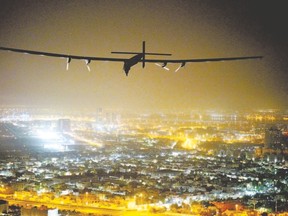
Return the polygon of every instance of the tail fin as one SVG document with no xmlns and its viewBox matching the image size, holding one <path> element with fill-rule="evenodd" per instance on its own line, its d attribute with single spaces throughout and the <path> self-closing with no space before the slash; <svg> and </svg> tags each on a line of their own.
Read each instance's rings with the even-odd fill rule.
<svg viewBox="0 0 288 216">
<path fill-rule="evenodd" d="M 145 50 L 145 41 L 143 41 L 142 44 L 142 56 L 143 54 L 142 61 L 142 68 L 146 67 L 145 66 L 145 53 L 146 55 Z"/>
</svg>

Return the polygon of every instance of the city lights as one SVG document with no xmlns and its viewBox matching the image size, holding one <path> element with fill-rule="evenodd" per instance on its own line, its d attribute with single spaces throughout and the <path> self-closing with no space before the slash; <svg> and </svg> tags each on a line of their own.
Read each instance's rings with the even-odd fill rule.
<svg viewBox="0 0 288 216">
<path fill-rule="evenodd" d="M 84 117 L 80 119 L 73 116 L 45 117 L 38 118 L 31 113 L 29 120 L 20 119 L 15 112 L 13 120 L 4 120 L 0 122 L 1 139 L 11 139 L 13 146 L 7 146 L 7 153 L 0 164 L 0 196 L 4 199 L 16 204 L 22 202 L 29 204 L 41 203 L 52 210 L 56 207 L 61 212 L 65 208 L 92 213 L 98 209 L 104 214 L 108 211 L 128 211 L 168 213 L 193 213 L 201 216 L 207 209 L 203 203 L 216 203 L 213 212 L 223 212 L 222 207 L 217 207 L 219 200 L 225 205 L 232 206 L 230 211 L 234 211 L 243 214 L 252 210 L 260 214 L 262 206 L 269 207 L 271 212 L 275 203 L 269 201 L 270 197 L 277 193 L 280 197 L 277 201 L 277 209 L 286 210 L 287 201 L 285 197 L 287 168 L 286 155 L 287 150 L 279 150 L 288 144 L 287 128 L 281 124 L 266 128 L 255 118 L 246 119 L 246 113 L 242 115 L 237 114 L 237 121 L 228 114 L 222 113 L 220 118 L 207 112 L 201 114 L 201 120 L 188 117 L 185 121 L 165 115 L 157 118 L 146 116 L 122 117 L 120 122 L 116 119 L 101 120 L 102 130 L 92 125 L 100 125 L 98 115 L 94 119 Z M 237 202 L 230 204 L 230 200 L 245 201 L 243 206 Z M 12 148 L 19 142 L 24 144 L 17 147 L 18 151 Z M 109 125 L 117 125 L 117 130 L 111 130 Z M 252 199 L 257 199 L 256 205 L 250 205 Z M 272 119 L 267 120 L 271 126 L 276 120 Z M 13 157 L 15 153 L 22 155 L 22 157 Z M 281 114 L 277 121 L 281 121 Z"/>
<path fill-rule="evenodd" d="M 0 0 L 0 6 L 0 180 L 0 215 L 11 216 L 236 216 L 288 216 L 288 56 L 287 1 L 144 0 L 67 1 L 51 0 Z"/>
</svg>

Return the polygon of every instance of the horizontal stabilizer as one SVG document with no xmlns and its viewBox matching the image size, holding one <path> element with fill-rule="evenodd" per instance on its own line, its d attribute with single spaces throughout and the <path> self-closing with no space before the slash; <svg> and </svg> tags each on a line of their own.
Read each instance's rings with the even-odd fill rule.
<svg viewBox="0 0 288 216">
<path fill-rule="evenodd" d="M 142 54 L 142 52 L 110 52 L 113 54 Z M 170 56 L 173 54 L 158 53 L 145 53 L 145 55 L 157 55 L 166 56 Z"/>
</svg>

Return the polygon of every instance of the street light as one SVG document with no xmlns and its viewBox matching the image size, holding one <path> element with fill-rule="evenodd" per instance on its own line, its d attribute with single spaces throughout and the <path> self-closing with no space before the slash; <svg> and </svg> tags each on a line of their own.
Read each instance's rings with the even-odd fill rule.
<svg viewBox="0 0 288 216">
<path fill-rule="evenodd" d="M 85 204 L 88 205 L 88 192 L 86 192 L 85 195 L 86 198 L 84 199 L 86 200 Z"/>
<path fill-rule="evenodd" d="M 255 212 L 256 203 L 257 205 L 257 200 L 254 199 L 253 198 L 252 203 L 254 206 L 254 210 Z"/>
</svg>

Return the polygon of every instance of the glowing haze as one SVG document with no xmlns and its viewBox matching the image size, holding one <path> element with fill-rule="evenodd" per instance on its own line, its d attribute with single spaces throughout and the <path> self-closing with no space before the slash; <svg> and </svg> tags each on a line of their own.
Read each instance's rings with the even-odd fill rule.
<svg viewBox="0 0 288 216">
<path fill-rule="evenodd" d="M 155 110 L 163 109 L 174 110 L 212 108 L 224 109 L 255 108 L 285 108 L 288 100 L 287 91 L 287 41 L 286 22 L 287 18 L 284 2 L 262 1 L 239 1 L 239 3 L 228 1 L 128 1 L 48 0 L 25 0 L 21 1 L 11 0 L 0 0 L 1 5 L 0 12 L 0 46 L 51 52 L 90 56 L 118 57 L 109 52 L 114 51 L 140 51 L 142 41 L 146 41 L 147 52 L 157 52 L 172 53 L 172 58 L 206 58 L 263 55 L 264 60 L 255 60 L 213 63 L 202 63 L 188 64 L 176 73 L 172 72 L 180 65 L 167 65 L 172 70 L 166 71 L 153 64 L 148 64 L 144 70 L 140 64 L 132 68 L 127 78 L 122 70 L 123 64 L 110 62 L 91 62 L 91 73 L 82 61 L 72 61 L 68 72 L 66 70 L 66 60 L 4 52 L 0 52 L 0 101 L 1 105 L 19 105 L 41 107 L 47 106 L 64 109 L 75 108 L 85 108 L 91 110 L 101 107 L 118 109 Z"/>
</svg>

